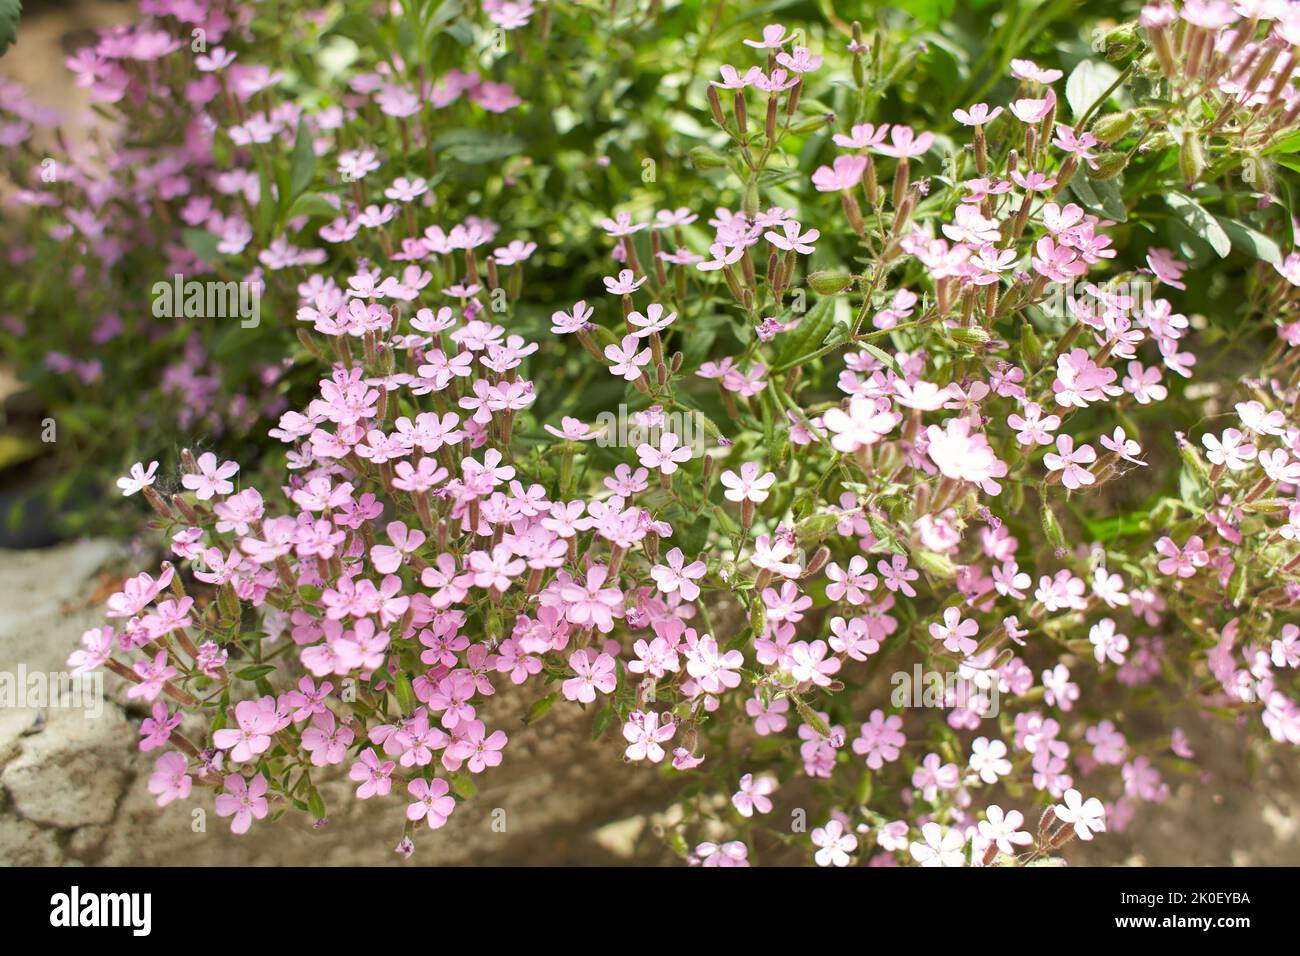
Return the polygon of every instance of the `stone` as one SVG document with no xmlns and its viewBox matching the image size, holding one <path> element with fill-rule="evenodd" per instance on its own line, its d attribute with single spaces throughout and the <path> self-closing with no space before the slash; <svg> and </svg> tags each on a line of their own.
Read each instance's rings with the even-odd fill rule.
<svg viewBox="0 0 1300 956">
<path fill-rule="evenodd" d="M 51 710 L 42 732 L 21 739 L 21 753 L 6 764 L 0 779 L 21 818 L 43 825 L 64 828 L 107 823 L 113 820 L 118 802 L 127 784 L 131 742 L 135 734 L 117 706 L 106 705 L 100 718 L 90 718 L 75 710 Z"/>
<path fill-rule="evenodd" d="M 8 813 L 0 813 L 0 864 L 17 867 L 56 866 L 63 862 L 56 832 L 42 829 L 34 824 L 17 818 Z"/>
</svg>

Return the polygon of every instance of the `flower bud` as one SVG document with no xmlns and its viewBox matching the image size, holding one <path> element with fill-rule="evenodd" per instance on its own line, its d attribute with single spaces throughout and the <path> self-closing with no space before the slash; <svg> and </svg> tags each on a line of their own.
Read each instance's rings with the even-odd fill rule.
<svg viewBox="0 0 1300 956">
<path fill-rule="evenodd" d="M 807 275 L 808 284 L 818 293 L 822 295 L 833 295 L 844 291 L 850 287 L 854 280 L 853 275 L 847 272 L 828 270 L 821 270 Z"/>
<path fill-rule="evenodd" d="M 718 125 L 725 128 L 726 123 L 719 96 L 717 92 L 717 88 L 710 84 L 707 88 L 707 96 L 713 118 Z"/>
<path fill-rule="evenodd" d="M 809 561 L 802 577 L 812 577 L 819 573 L 825 566 L 828 563 L 831 553 L 829 548 L 823 545 L 817 549 Z"/>
<path fill-rule="evenodd" d="M 752 635 L 756 638 L 760 638 L 766 633 L 767 625 L 766 605 L 760 596 L 751 599 L 749 611 L 749 622 Z"/>
<path fill-rule="evenodd" d="M 949 557 L 927 550 L 918 550 L 913 553 L 913 558 L 918 565 L 929 574 L 941 578 L 950 579 L 956 577 L 957 569 L 955 564 Z"/>
<path fill-rule="evenodd" d="M 990 334 L 984 328 L 977 326 L 963 326 L 950 330 L 951 339 L 958 344 L 974 349 L 980 348 L 988 344 L 990 340 Z"/>
<path fill-rule="evenodd" d="M 1041 518 L 1042 528 L 1049 543 L 1057 550 L 1065 549 L 1066 545 L 1064 534 L 1054 512 L 1045 501 L 1042 507 Z"/>
<path fill-rule="evenodd" d="M 1128 164 L 1128 155 L 1122 151 L 1112 151 L 1100 155 L 1097 159 L 1097 168 L 1090 173 L 1090 178 L 1095 181 L 1103 181 L 1112 179 L 1118 176 Z"/>
<path fill-rule="evenodd" d="M 715 169 L 725 167 L 726 161 L 724 157 L 707 146 L 699 145 L 688 151 L 688 160 L 692 168 L 699 170 Z"/>
<path fill-rule="evenodd" d="M 1121 139 L 1133 128 L 1139 116 L 1137 110 L 1127 110 L 1102 117 L 1094 124 L 1091 131 L 1102 143 L 1109 145 Z"/>
<path fill-rule="evenodd" d="M 1113 61 L 1121 60 L 1136 49 L 1141 42 L 1136 23 L 1126 23 L 1116 27 L 1108 32 L 1104 38 L 1104 54 L 1107 59 Z"/>
</svg>

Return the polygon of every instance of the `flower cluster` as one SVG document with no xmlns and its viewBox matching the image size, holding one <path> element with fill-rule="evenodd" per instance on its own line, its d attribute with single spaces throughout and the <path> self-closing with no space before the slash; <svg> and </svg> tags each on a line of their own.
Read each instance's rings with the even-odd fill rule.
<svg viewBox="0 0 1300 956">
<path fill-rule="evenodd" d="M 666 837 L 680 858 L 702 866 L 744 866 L 790 845 L 790 801 L 815 817 L 795 842 L 819 866 L 1050 863 L 1068 841 L 1123 827 L 1141 804 L 1165 800 L 1172 777 L 1195 771 L 1191 709 L 1219 710 L 1280 745 L 1300 744 L 1300 590 L 1299 255 L 1279 250 L 1292 225 L 1263 178 L 1253 210 L 1195 183 L 1251 164 L 1294 133 L 1293 17 L 1275 18 L 1272 5 L 1201 1 L 1148 6 L 1141 23 L 1103 39 L 1122 69 L 1090 59 L 1070 73 L 1013 58 L 1004 101 L 962 103 L 933 128 L 875 117 L 871 90 L 908 43 L 883 31 L 813 45 L 808 32 L 770 24 L 703 88 L 715 131 L 690 154 L 726 205 L 693 210 L 686 189 L 599 216 L 608 254 L 583 297 L 551 302 L 542 316 L 525 309 L 520 292 L 543 267 L 545 236 L 476 214 L 448 217 L 437 185 L 353 141 L 342 114 L 252 115 L 226 132 L 257 166 L 274 136 L 308 129 L 338 175 L 324 215 L 264 238 L 263 268 L 292 277 L 299 342 L 320 370 L 314 395 L 279 415 L 269 435 L 286 447 L 287 473 L 264 483 L 214 453 L 184 454 L 179 491 L 163 495 L 141 461 L 120 486 L 149 500 L 177 562 L 129 580 L 70 661 L 79 670 L 108 666 L 153 708 L 140 747 L 164 750 L 149 785 L 163 805 L 208 785 L 237 833 L 279 808 L 327 814 L 315 777 L 345 766 L 360 799 L 390 803 L 407 853 L 418 828 L 447 826 L 478 775 L 508 759 L 517 729 L 484 720 L 487 697 L 524 694 L 530 725 L 554 707 L 583 707 L 630 764 L 659 764 L 728 800 L 692 801 Z M 524 95 L 466 75 L 413 87 L 381 69 L 350 80 L 357 108 L 392 117 L 400 144 L 412 150 L 425 97 L 495 113 Z M 614 448 L 577 391 L 632 408 L 649 437 Z M 1188 267 L 1198 256 L 1233 257 L 1245 294 L 1218 300 Z M 1131 224 L 1158 204 L 1181 226 L 1158 246 Z M 830 137 L 819 93 L 851 77 L 852 94 Z M 484 5 L 504 30 L 530 16 L 525 4 Z M 912 673 L 939 676 L 936 687 L 897 693 Z M 1193 312 L 1193 289 L 1223 314 Z M 206 212 L 209 229 L 229 224 L 230 213 Z"/>
</svg>

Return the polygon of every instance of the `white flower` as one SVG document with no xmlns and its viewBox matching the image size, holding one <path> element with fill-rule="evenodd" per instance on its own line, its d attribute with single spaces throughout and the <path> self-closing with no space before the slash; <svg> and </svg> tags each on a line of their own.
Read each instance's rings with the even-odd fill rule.
<svg viewBox="0 0 1300 956">
<path fill-rule="evenodd" d="M 986 784 L 995 784 L 1000 777 L 1009 774 L 1012 769 L 1011 763 L 1006 757 L 1008 751 L 1005 743 L 1000 740 L 991 741 L 985 737 L 979 737 L 972 742 L 972 752 L 969 762 L 970 768 L 977 773 Z"/>
<path fill-rule="evenodd" d="M 121 489 L 124 496 L 130 496 L 153 484 L 159 462 L 152 461 L 146 470 L 142 463 L 138 462 L 130 466 L 129 477 L 122 477 L 117 479 L 116 484 Z"/>
<path fill-rule="evenodd" d="M 985 811 L 987 819 L 978 823 L 979 834 L 988 842 L 996 844 L 1000 852 L 1012 856 L 1015 852 L 1014 846 L 1023 846 L 1032 843 L 1033 838 L 1029 833 L 1019 829 L 1025 819 L 1019 811 L 1004 812 L 999 805 L 990 805 Z"/>
<path fill-rule="evenodd" d="M 815 829 L 811 835 L 812 842 L 821 848 L 815 854 L 815 862 L 822 867 L 831 866 L 844 867 L 852 861 L 848 854 L 857 848 L 858 842 L 855 835 L 844 832 L 843 824 L 838 820 L 832 819 L 822 828 Z"/>
<path fill-rule="evenodd" d="M 1105 832 L 1105 809 L 1101 801 L 1096 796 L 1084 801 L 1078 789 L 1070 788 L 1064 794 L 1065 803 L 1054 807 L 1054 813 L 1059 819 L 1068 824 L 1073 824 L 1078 839 L 1086 841 L 1091 840 L 1093 833 Z"/>
<path fill-rule="evenodd" d="M 965 843 L 964 835 L 955 828 L 944 828 L 933 822 L 923 825 L 922 832 L 925 842 L 913 841 L 909 847 L 912 857 L 923 867 L 959 867 L 965 865 L 965 857 L 963 851 Z"/>
</svg>

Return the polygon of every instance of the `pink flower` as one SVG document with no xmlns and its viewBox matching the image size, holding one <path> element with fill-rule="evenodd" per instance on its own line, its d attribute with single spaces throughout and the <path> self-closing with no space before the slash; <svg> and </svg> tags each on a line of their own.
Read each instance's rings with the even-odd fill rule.
<svg viewBox="0 0 1300 956">
<path fill-rule="evenodd" d="M 958 122 L 968 126 L 984 125 L 992 121 L 1003 112 L 1003 108 L 999 106 L 991 110 L 987 103 L 976 103 L 967 110 L 958 108 L 954 110 L 952 115 Z"/>
<path fill-rule="evenodd" d="M 706 692 L 714 694 L 739 686 L 741 679 L 738 669 L 744 664 L 744 657 L 737 649 L 721 653 L 714 637 L 706 634 L 699 639 L 693 648 L 688 648 L 686 652 L 688 674 L 697 679 Z"/>
<path fill-rule="evenodd" d="M 243 777 L 237 774 L 229 774 L 224 778 L 223 785 L 226 792 L 218 795 L 215 800 L 215 808 L 219 817 L 234 816 L 230 827 L 233 833 L 242 835 L 250 829 L 253 819 L 264 819 L 268 812 L 268 802 L 264 795 L 269 787 L 265 777 L 260 773 L 246 784 Z"/>
<path fill-rule="evenodd" d="M 648 760 L 652 763 L 660 763 L 666 756 L 661 744 L 673 737 L 677 726 L 670 718 L 661 723 L 661 715 L 653 711 L 646 712 L 632 711 L 623 727 L 623 736 L 630 744 L 625 750 L 626 759 L 635 761 Z"/>
<path fill-rule="evenodd" d="M 126 696 L 130 699 L 142 698 L 152 702 L 162 691 L 163 685 L 178 673 L 167 661 L 166 651 L 158 651 L 152 660 L 138 661 L 133 665 L 134 672 L 141 680 L 128 688 Z"/>
<path fill-rule="evenodd" d="M 1094 649 L 1094 655 L 1098 663 L 1108 660 L 1115 664 L 1124 664 L 1125 654 L 1129 647 L 1129 640 L 1126 635 L 1117 632 L 1115 620 L 1109 618 L 1105 618 L 1091 627 L 1088 638 Z"/>
<path fill-rule="evenodd" d="M 1235 428 L 1228 428 L 1222 434 L 1221 439 L 1208 434 L 1202 436 L 1202 442 L 1207 449 L 1206 458 L 1214 464 L 1226 466 L 1230 471 L 1239 471 L 1248 468 L 1256 456 L 1256 446 L 1250 442 L 1242 432 Z"/>
<path fill-rule="evenodd" d="M 835 157 L 832 166 L 820 166 L 811 177 L 815 190 L 822 192 L 830 192 L 850 190 L 860 184 L 867 165 L 867 157 L 847 154 Z"/>
<path fill-rule="evenodd" d="M 617 683 L 614 658 L 606 653 L 597 653 L 590 649 L 579 649 L 571 654 L 568 661 L 570 667 L 577 675 L 563 682 L 561 691 L 567 700 L 591 704 L 595 699 L 597 691 L 607 694 L 613 692 Z"/>
<path fill-rule="evenodd" d="M 671 432 L 661 434 L 658 448 L 645 442 L 638 446 L 636 450 L 641 465 L 649 469 L 659 469 L 663 475 L 670 475 L 678 470 L 678 465 L 692 459 L 691 447 L 679 445 L 680 440 L 677 435 Z"/>
<path fill-rule="evenodd" d="M 1013 764 L 1007 758 L 1008 749 L 1004 742 L 996 739 L 991 741 L 982 736 L 974 739 L 972 743 L 972 751 L 969 761 L 970 768 L 986 783 L 991 785 L 997 783 L 998 779 L 1011 773 Z"/>
<path fill-rule="evenodd" d="M 1057 453 L 1047 453 L 1044 457 L 1044 463 L 1049 470 L 1062 472 L 1061 480 L 1064 487 L 1074 490 L 1082 486 L 1094 483 L 1096 477 L 1082 465 L 1096 461 L 1095 449 L 1086 444 L 1075 448 L 1073 438 L 1068 435 L 1059 435 L 1056 440 Z"/>
<path fill-rule="evenodd" d="M 204 501 L 211 499 L 215 495 L 226 495 L 233 491 L 234 487 L 228 479 L 240 470 L 240 466 L 234 461 L 226 461 L 218 464 L 216 456 L 209 452 L 201 455 L 197 460 L 198 474 L 184 474 L 181 479 L 183 487 L 194 492 L 198 499 Z"/>
<path fill-rule="evenodd" d="M 230 759 L 237 763 L 249 761 L 267 751 L 271 742 L 271 736 L 278 728 L 278 719 L 272 698 L 262 699 L 271 702 L 268 708 L 262 701 L 244 700 L 235 705 L 236 728 L 224 728 L 213 732 L 213 743 L 220 750 L 230 750 Z"/>
<path fill-rule="evenodd" d="M 791 664 L 790 669 L 791 676 L 799 684 L 810 683 L 816 686 L 825 687 L 831 685 L 831 675 L 839 671 L 842 663 L 835 657 L 826 658 L 828 647 L 824 641 L 817 640 L 810 642 L 797 642 L 790 645 Z"/>
<path fill-rule="evenodd" d="M 747 773 L 740 778 L 739 789 L 731 798 L 732 804 L 741 815 L 747 818 L 752 817 L 755 811 L 761 814 L 769 813 L 773 807 L 769 795 L 775 790 L 776 782 L 771 776 L 763 775 L 755 778 L 753 774 Z"/>
<path fill-rule="evenodd" d="M 850 453 L 877 443 L 896 427 L 901 420 L 901 415 L 891 410 L 887 400 L 855 396 L 850 400 L 847 412 L 837 407 L 826 411 L 822 420 L 825 427 L 835 435 L 830 442 L 836 450 Z"/>
<path fill-rule="evenodd" d="M 847 570 L 841 568 L 833 561 L 827 566 L 826 575 L 830 582 L 826 589 L 827 597 L 833 601 L 845 600 L 852 605 L 860 605 L 866 601 L 869 595 L 878 585 L 878 579 L 869 572 L 867 559 L 861 555 L 855 555 L 849 560 Z"/>
<path fill-rule="evenodd" d="M 1170 250 L 1163 248 L 1150 248 L 1147 253 L 1146 261 L 1157 280 L 1176 289 L 1185 290 L 1186 286 L 1181 280 L 1183 273 L 1187 270 L 1187 265 L 1176 258 Z"/>
<path fill-rule="evenodd" d="M 760 504 L 769 497 L 769 490 L 776 481 L 776 476 L 771 471 L 759 476 L 760 466 L 754 462 L 746 462 L 741 467 L 739 475 L 732 471 L 723 471 L 720 477 L 721 483 L 728 489 L 723 493 L 727 499 L 736 502 L 749 501 Z"/>
<path fill-rule="evenodd" d="M 923 800 L 933 802 L 940 791 L 956 790 L 960 785 L 961 777 L 958 767 L 953 763 L 944 764 L 937 753 L 929 753 L 923 759 L 920 765 L 913 771 L 911 785 L 919 790 Z"/>
<path fill-rule="evenodd" d="M 1050 445 L 1053 440 L 1050 433 L 1055 431 L 1061 424 L 1061 417 L 1054 415 L 1042 416 L 1042 408 L 1035 403 L 1029 402 L 1023 406 L 1024 416 L 1012 413 L 1006 421 L 1017 433 L 1017 441 L 1023 445 Z"/>
<path fill-rule="evenodd" d="M 758 49 L 779 49 L 794 38 L 794 34 L 787 34 L 784 27 L 779 24 L 771 24 L 764 27 L 762 31 L 762 39 L 757 41 L 745 38 L 742 42 L 748 46 Z"/>
<path fill-rule="evenodd" d="M 643 375 L 642 369 L 652 360 L 652 350 L 648 347 L 638 350 L 641 340 L 635 335 L 626 335 L 619 345 L 607 345 L 603 353 L 612 364 L 610 370 L 614 375 L 619 376 L 628 381 L 635 381 Z"/>
<path fill-rule="evenodd" d="M 1185 546 L 1180 549 L 1169 536 L 1160 537 L 1155 546 L 1158 554 L 1163 555 L 1164 559 L 1158 562 L 1157 567 L 1161 574 L 1172 575 L 1182 578 L 1192 577 L 1198 568 L 1205 567 L 1209 562 L 1209 554 L 1204 548 L 1202 539 L 1198 534 L 1190 538 Z"/>
<path fill-rule="evenodd" d="M 880 573 L 884 584 L 891 591 L 899 591 L 908 597 L 916 597 L 916 592 L 911 586 L 909 582 L 919 579 L 919 572 L 909 567 L 906 557 L 902 555 L 892 555 L 888 563 L 882 559 L 877 563 L 877 569 Z"/>
<path fill-rule="evenodd" d="M 903 720 L 897 715 L 886 716 L 879 707 L 869 714 L 868 722 L 861 724 L 859 736 L 852 742 L 852 750 L 865 758 L 866 765 L 872 770 L 878 770 L 886 763 L 896 761 L 899 757 L 902 748 L 906 743 L 906 739 L 902 732 Z"/>
<path fill-rule="evenodd" d="M 467 761 L 467 766 L 471 773 L 480 773 L 489 768 L 499 766 L 502 760 L 501 752 L 508 742 L 508 738 L 504 731 L 498 730 L 487 736 L 483 721 L 472 719 L 459 724 L 457 731 L 457 737 L 446 750 L 444 764 L 449 759 L 453 761 Z"/>
<path fill-rule="evenodd" d="M 789 710 L 790 705 L 788 700 L 784 698 L 776 699 L 766 706 L 759 697 L 755 696 L 747 700 L 745 704 L 745 712 L 754 722 L 755 732 L 760 736 L 766 736 L 776 733 L 780 733 L 787 725 L 787 719 L 785 715 Z"/>
<path fill-rule="evenodd" d="M 1040 122 L 1052 111 L 1056 103 L 1055 93 L 1049 89 L 1046 96 L 1041 99 L 1024 98 L 1014 101 L 1010 104 L 1010 110 L 1021 122 L 1032 125 Z"/>
<path fill-rule="evenodd" d="M 311 755 L 311 762 L 314 766 L 321 767 L 341 763 L 355 735 L 352 729 L 346 725 L 338 725 L 335 716 L 331 711 L 326 710 L 315 715 L 312 726 L 303 731 L 301 739 L 303 749 Z"/>
<path fill-rule="evenodd" d="M 140 727 L 141 738 L 140 749 L 145 752 L 154 749 L 165 744 L 170 737 L 172 730 L 179 726 L 182 718 L 182 713 L 170 714 L 167 705 L 162 702 L 156 702 L 152 709 L 152 716 L 143 720 Z"/>
<path fill-rule="evenodd" d="M 705 867 L 748 867 L 747 848 L 744 843 L 737 841 L 731 841 L 722 845 L 706 842 L 697 845 L 693 852 L 692 862 Z"/>
<path fill-rule="evenodd" d="M 803 255 L 811 255 L 814 250 L 812 243 L 816 242 L 820 235 L 820 231 L 816 229 L 810 229 L 805 232 L 801 231 L 800 223 L 795 220 L 786 220 L 782 225 L 780 233 L 771 231 L 764 234 L 764 238 L 778 249 L 796 252 Z"/>
<path fill-rule="evenodd" d="M 355 793 L 358 799 L 365 800 L 375 796 L 387 796 L 391 790 L 392 784 L 391 775 L 396 766 L 394 761 L 380 761 L 373 748 L 368 748 L 359 755 L 358 761 L 352 765 L 349 771 L 349 778 L 360 784 Z"/>
<path fill-rule="evenodd" d="M 192 777 L 188 775 L 188 760 L 182 753 L 169 752 L 160 756 L 155 764 L 155 768 L 148 781 L 147 788 L 149 792 L 158 796 L 157 806 L 165 806 L 175 800 L 188 798 L 192 789 Z"/>
<path fill-rule="evenodd" d="M 858 843 L 856 836 L 845 832 L 844 824 L 838 819 L 831 819 L 825 826 L 814 829 L 810 836 L 812 843 L 821 848 L 814 854 L 814 859 L 818 866 L 825 867 L 829 866 L 842 867 L 848 866 L 851 861 L 850 853 L 857 849 Z"/>
<path fill-rule="evenodd" d="M 448 795 L 450 787 L 445 779 L 437 778 L 430 782 L 419 777 L 408 782 L 407 790 L 417 801 L 408 805 L 406 815 L 409 821 L 418 822 L 426 818 L 430 829 L 436 829 L 444 826 L 455 808 L 455 800 Z"/>
<path fill-rule="evenodd" d="M 879 147 L 884 141 L 889 128 L 889 124 L 883 124 L 878 128 L 871 123 L 852 126 L 849 135 L 837 133 L 833 135 L 832 139 L 835 144 L 844 148 L 855 149 L 870 149 Z"/>
<path fill-rule="evenodd" d="M 1121 394 L 1123 390 L 1113 384 L 1117 376 L 1115 370 L 1098 366 L 1084 349 L 1077 348 L 1057 358 L 1057 377 L 1052 386 L 1057 403 L 1062 406 L 1083 408 L 1092 402 L 1104 400 L 1106 396 L 1115 396 Z"/>
<path fill-rule="evenodd" d="M 897 124 L 890 129 L 891 145 L 876 145 L 875 150 L 881 154 L 902 160 L 923 155 L 934 143 L 934 133 L 924 132 L 918 135 L 911 127 Z"/>
<path fill-rule="evenodd" d="M 978 625 L 973 619 L 962 619 L 960 608 L 950 607 L 943 612 L 943 624 L 933 623 L 929 624 L 929 631 L 934 640 L 941 640 L 948 651 L 966 656 L 974 653 L 978 645 L 974 638 L 978 631 Z"/>
<path fill-rule="evenodd" d="M 996 457 L 986 437 L 980 433 L 972 433 L 969 419 L 962 417 L 947 420 L 943 427 L 932 425 L 927 428 L 927 454 L 945 477 L 967 481 L 979 485 L 987 494 L 1000 494 L 1001 486 L 995 479 L 1003 477 L 1007 474 L 1007 465 Z"/>
<path fill-rule="evenodd" d="M 609 571 L 604 565 L 593 565 L 588 571 L 585 585 L 579 585 L 576 581 L 560 587 L 560 596 L 567 604 L 565 616 L 569 622 L 580 627 L 596 626 L 603 634 L 613 630 L 613 618 L 624 616 L 623 605 L 623 592 L 616 586 L 604 587 Z"/>
<path fill-rule="evenodd" d="M 662 592 L 667 594 L 677 592 L 684 601 L 694 601 L 699 597 L 700 589 L 696 581 L 705 575 L 707 567 L 703 561 L 697 560 L 688 565 L 680 548 L 672 548 L 665 557 L 667 565 L 656 565 L 651 568 L 651 575 Z"/>
</svg>

